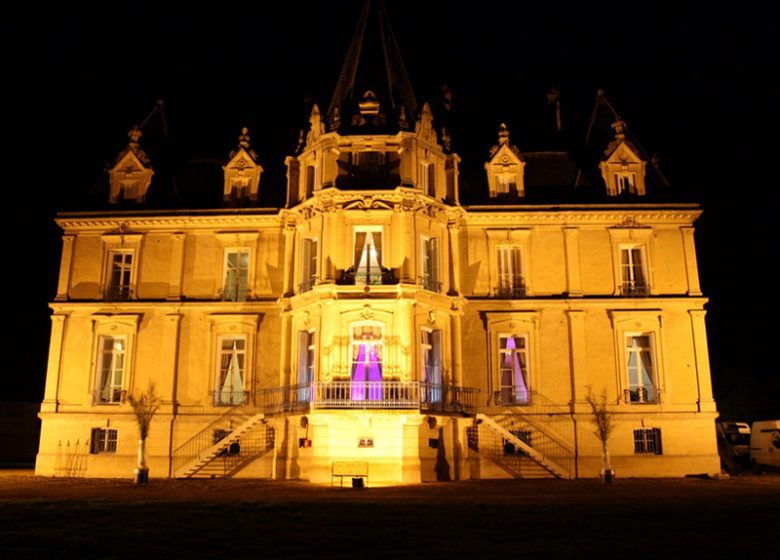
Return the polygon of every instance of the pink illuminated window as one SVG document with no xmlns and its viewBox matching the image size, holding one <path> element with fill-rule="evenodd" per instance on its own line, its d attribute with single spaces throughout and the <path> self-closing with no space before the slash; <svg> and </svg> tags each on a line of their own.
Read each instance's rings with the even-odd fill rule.
<svg viewBox="0 0 780 560">
<path fill-rule="evenodd" d="M 522 335 L 499 335 L 499 352 L 500 404 L 506 405 L 521 404 L 527 404 L 531 401 L 528 386 L 528 357 L 527 338 Z"/>
</svg>

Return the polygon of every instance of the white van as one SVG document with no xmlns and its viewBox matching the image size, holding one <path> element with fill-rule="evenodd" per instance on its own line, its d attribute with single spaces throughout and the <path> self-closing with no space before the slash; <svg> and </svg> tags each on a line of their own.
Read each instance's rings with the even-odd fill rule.
<svg viewBox="0 0 780 560">
<path fill-rule="evenodd" d="M 751 432 L 750 449 L 751 464 L 755 470 L 759 471 L 765 468 L 780 469 L 780 420 L 771 420 L 769 421 L 757 421 L 753 423 Z"/>
</svg>

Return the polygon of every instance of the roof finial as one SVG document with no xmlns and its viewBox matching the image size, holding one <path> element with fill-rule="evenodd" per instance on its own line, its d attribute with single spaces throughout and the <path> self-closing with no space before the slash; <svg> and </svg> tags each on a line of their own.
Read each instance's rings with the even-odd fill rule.
<svg viewBox="0 0 780 560">
<path fill-rule="evenodd" d="M 625 133 L 624 129 L 626 125 L 624 121 L 620 117 L 616 115 L 616 118 L 611 125 L 611 126 L 615 132 L 615 136 L 617 140 L 623 140 L 625 137 Z"/>
<path fill-rule="evenodd" d="M 501 123 L 499 130 L 499 145 L 505 145 L 509 143 L 509 131 L 507 126 L 505 123 Z"/>
<path fill-rule="evenodd" d="M 248 134 L 248 127 L 243 127 L 240 134 L 239 139 L 239 147 L 246 149 L 248 149 L 250 145 L 250 137 Z"/>
<path fill-rule="evenodd" d="M 128 146 L 135 151 L 139 145 L 139 141 L 142 135 L 141 129 L 136 125 L 135 125 L 129 130 L 128 135 L 129 141 Z"/>
</svg>

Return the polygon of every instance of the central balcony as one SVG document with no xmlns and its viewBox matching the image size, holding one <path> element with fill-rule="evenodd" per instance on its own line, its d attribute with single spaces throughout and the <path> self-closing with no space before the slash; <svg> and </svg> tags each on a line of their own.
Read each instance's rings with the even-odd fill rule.
<svg viewBox="0 0 780 560">
<path fill-rule="evenodd" d="M 262 390 L 257 393 L 257 405 L 267 414 L 275 413 L 305 411 L 315 409 L 407 409 L 434 412 L 447 412 L 468 413 L 474 410 L 478 389 L 442 384 L 433 384 L 422 382 L 380 381 L 331 381 L 287 386 Z"/>
</svg>

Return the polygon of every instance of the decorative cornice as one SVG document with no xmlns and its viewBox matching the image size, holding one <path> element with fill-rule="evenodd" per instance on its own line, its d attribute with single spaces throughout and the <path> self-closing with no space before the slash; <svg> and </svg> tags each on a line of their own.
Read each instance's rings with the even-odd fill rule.
<svg viewBox="0 0 780 560">
<path fill-rule="evenodd" d="M 171 214 L 163 215 L 130 216 L 116 215 L 112 216 L 106 215 L 61 215 L 54 220 L 66 232 L 78 231 L 83 232 L 107 232 L 118 233 L 128 231 L 139 233 L 143 231 L 158 231 L 171 230 L 176 231 L 196 229 L 227 229 L 236 228 L 245 229 L 264 227 L 278 227 L 282 224 L 279 213 L 271 214 L 248 214 L 182 215 Z"/>
</svg>

